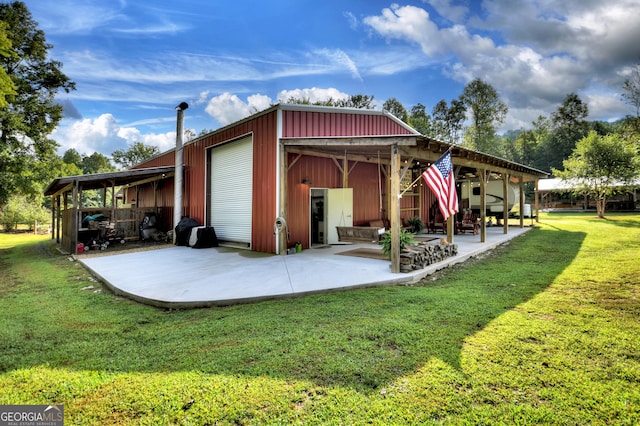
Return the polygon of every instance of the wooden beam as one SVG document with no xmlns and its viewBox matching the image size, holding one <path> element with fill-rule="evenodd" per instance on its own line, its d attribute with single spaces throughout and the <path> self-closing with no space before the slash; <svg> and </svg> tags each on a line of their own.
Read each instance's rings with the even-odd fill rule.
<svg viewBox="0 0 640 426">
<path fill-rule="evenodd" d="M 520 192 L 519 196 L 520 222 L 520 228 L 524 228 L 524 203 L 525 199 L 524 194 L 524 181 L 522 177 L 520 177 L 519 180 L 519 188 Z"/>
<path fill-rule="evenodd" d="M 393 273 L 400 273 L 400 202 L 398 196 L 400 193 L 400 156 L 398 152 L 398 145 L 394 144 L 391 148 L 391 167 L 390 171 L 391 177 L 389 198 L 390 208 L 391 245 L 391 269 Z"/>
<path fill-rule="evenodd" d="M 480 232 L 480 242 L 486 242 L 486 189 L 488 178 L 488 171 L 484 169 L 478 169 L 477 171 L 480 181 Z"/>
<path fill-rule="evenodd" d="M 536 223 L 539 223 L 539 179 L 535 179 L 535 207 Z"/>
<path fill-rule="evenodd" d="M 311 156 L 323 158 L 336 159 L 340 156 L 336 153 L 333 153 L 318 151 L 311 149 L 306 149 L 293 146 L 291 147 L 287 147 L 287 151 L 290 153 L 294 153 Z M 375 154 L 371 155 L 365 155 L 350 153 L 349 157 L 351 161 L 355 161 L 369 163 L 378 163 L 378 159 Z M 380 164 L 384 164 L 388 165 L 390 162 L 388 159 L 382 158 L 380 160 Z"/>
<path fill-rule="evenodd" d="M 72 183 L 70 183 L 68 184 L 59 190 L 55 192 L 52 196 L 57 196 L 66 192 L 73 190 L 74 186 L 74 184 Z"/>
<path fill-rule="evenodd" d="M 288 208 L 288 151 L 284 145 L 280 145 L 280 209 L 279 216 L 286 219 Z M 287 254 L 288 238 L 287 240 L 288 229 L 284 228 L 277 236 L 276 249 L 276 254 L 285 255 Z"/>
<path fill-rule="evenodd" d="M 174 176 L 175 172 L 173 171 L 171 172 L 163 173 L 163 174 L 144 179 L 137 181 L 124 185 L 123 185 L 126 189 L 126 187 L 130 187 L 139 186 L 144 184 L 161 180 L 166 178 L 170 178 Z"/>
<path fill-rule="evenodd" d="M 417 143 L 417 137 L 414 135 L 409 135 L 405 136 L 379 136 L 357 137 L 343 137 L 327 138 L 323 137 L 311 138 L 282 138 L 282 143 L 286 146 L 305 146 L 309 147 L 318 146 L 332 146 L 336 147 L 355 146 L 375 146 L 384 147 L 405 145 L 406 146 L 415 146 Z"/>
<path fill-rule="evenodd" d="M 302 156 L 302 154 L 298 154 L 291 162 L 289 162 L 288 166 L 288 170 L 290 170 Z"/>
<path fill-rule="evenodd" d="M 509 174 L 503 174 L 503 221 L 504 219 L 503 228 L 503 233 L 508 235 L 508 210 L 509 210 L 508 206 L 509 202 L 508 198 L 509 178 Z"/>
<path fill-rule="evenodd" d="M 342 175 L 342 188 L 348 188 L 349 186 L 349 175 L 348 160 L 347 153 L 345 150 L 345 154 L 343 158 Z"/>
</svg>

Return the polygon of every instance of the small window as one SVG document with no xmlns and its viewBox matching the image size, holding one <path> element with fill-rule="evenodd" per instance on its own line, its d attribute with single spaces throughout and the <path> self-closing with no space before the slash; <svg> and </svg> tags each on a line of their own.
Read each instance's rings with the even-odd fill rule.
<svg viewBox="0 0 640 426">
<path fill-rule="evenodd" d="M 479 187 L 473 187 L 472 190 L 472 194 L 475 196 L 480 196 L 481 194 L 481 188 Z"/>
</svg>

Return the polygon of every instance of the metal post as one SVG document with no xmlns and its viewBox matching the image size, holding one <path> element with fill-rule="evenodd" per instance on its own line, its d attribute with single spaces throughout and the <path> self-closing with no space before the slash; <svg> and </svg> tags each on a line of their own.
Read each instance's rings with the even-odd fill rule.
<svg viewBox="0 0 640 426">
<path fill-rule="evenodd" d="M 184 112 L 188 107 L 187 102 L 183 102 L 176 107 L 177 113 L 176 141 L 175 158 L 174 191 L 174 204 L 173 225 L 174 229 L 178 224 L 182 217 L 183 195 L 183 128 Z M 174 231 L 173 238 L 174 245 L 176 241 L 176 236 Z"/>
</svg>

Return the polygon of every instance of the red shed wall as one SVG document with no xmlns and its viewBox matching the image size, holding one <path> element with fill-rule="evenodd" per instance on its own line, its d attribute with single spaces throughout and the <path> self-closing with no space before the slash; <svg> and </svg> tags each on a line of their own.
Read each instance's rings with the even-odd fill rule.
<svg viewBox="0 0 640 426">
<path fill-rule="evenodd" d="M 408 134 L 412 132 L 390 117 L 376 113 L 372 114 L 318 111 L 299 111 L 284 110 L 282 114 L 282 137 L 321 137 L 376 136 Z M 289 192 L 288 222 L 291 241 L 301 241 L 305 248 L 309 246 L 310 223 L 310 188 L 342 188 L 342 174 L 331 159 L 307 156 L 302 156 L 288 172 Z M 353 226 L 368 226 L 370 221 L 386 218 L 386 185 L 384 174 L 378 175 L 378 164 L 359 163 L 354 166 L 354 162 L 350 161 L 348 184 L 353 190 Z M 313 183 L 309 186 L 301 184 L 303 179 L 308 179 Z M 289 154 L 289 162 L 297 156 Z M 382 210 L 379 204 L 382 196 Z"/>
<path fill-rule="evenodd" d="M 275 239 L 273 235 L 273 226 L 276 216 L 276 198 L 277 118 L 276 109 L 272 111 L 221 130 L 185 145 L 183 151 L 184 174 L 183 215 L 191 217 L 204 225 L 208 221 L 206 209 L 208 184 L 207 164 L 208 148 L 249 134 L 253 134 L 253 177 L 252 250 L 266 252 L 275 252 Z M 172 221 L 173 201 L 173 184 L 172 182 L 159 192 L 158 205 L 170 207 L 169 225 Z M 175 151 L 170 151 L 138 167 L 152 167 L 162 165 L 173 165 L 175 161 Z M 142 206 L 153 206 L 153 192 L 145 191 L 140 201 Z"/>
<path fill-rule="evenodd" d="M 277 108 L 266 113 L 221 130 L 184 146 L 185 184 L 183 215 L 187 215 L 202 223 L 207 223 L 207 158 L 210 147 L 233 140 L 252 133 L 254 146 L 252 250 L 275 253 L 275 239 L 273 235 L 273 224 L 276 218 L 277 140 Z M 302 111 L 282 110 L 282 137 L 295 137 L 373 136 L 411 134 L 411 131 L 386 115 L 342 112 Z M 312 181 L 312 187 L 323 188 L 338 188 L 342 186 L 342 175 L 332 160 L 320 157 L 302 156 L 288 172 L 288 207 L 287 218 L 291 241 L 301 241 L 308 247 L 310 229 L 309 186 L 300 183 L 306 178 Z M 380 208 L 380 196 L 383 195 L 383 208 L 386 209 L 386 182 L 382 181 L 382 195 L 379 188 L 377 164 L 358 163 L 355 167 L 349 162 L 350 173 L 348 185 L 354 189 L 354 225 L 367 225 L 369 221 L 380 219 L 387 216 Z M 173 182 L 167 182 L 159 189 L 157 205 L 166 206 L 162 211 L 162 217 L 170 228 L 173 214 Z M 174 165 L 175 152 L 170 151 L 140 166 L 146 167 Z M 140 194 L 139 206 L 153 206 L 153 191 L 145 191 Z M 289 162 L 296 156 L 289 154 Z"/>
<path fill-rule="evenodd" d="M 282 114 L 283 126 L 282 131 L 283 137 L 321 137 L 344 136 L 371 136 L 412 134 L 411 131 L 389 117 L 378 113 L 369 115 L 361 113 L 330 112 L 318 111 L 300 111 L 284 110 Z"/>
</svg>

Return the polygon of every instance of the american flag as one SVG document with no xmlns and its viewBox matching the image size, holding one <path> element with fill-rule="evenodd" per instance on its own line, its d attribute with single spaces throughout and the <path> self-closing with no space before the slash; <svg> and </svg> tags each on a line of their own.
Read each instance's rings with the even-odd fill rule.
<svg viewBox="0 0 640 426">
<path fill-rule="evenodd" d="M 427 185 L 434 193 L 438 199 L 440 210 L 445 220 L 450 216 L 458 212 L 458 200 L 455 185 L 454 174 L 452 168 L 451 156 L 448 150 L 444 155 L 428 168 L 422 175 Z"/>
</svg>

